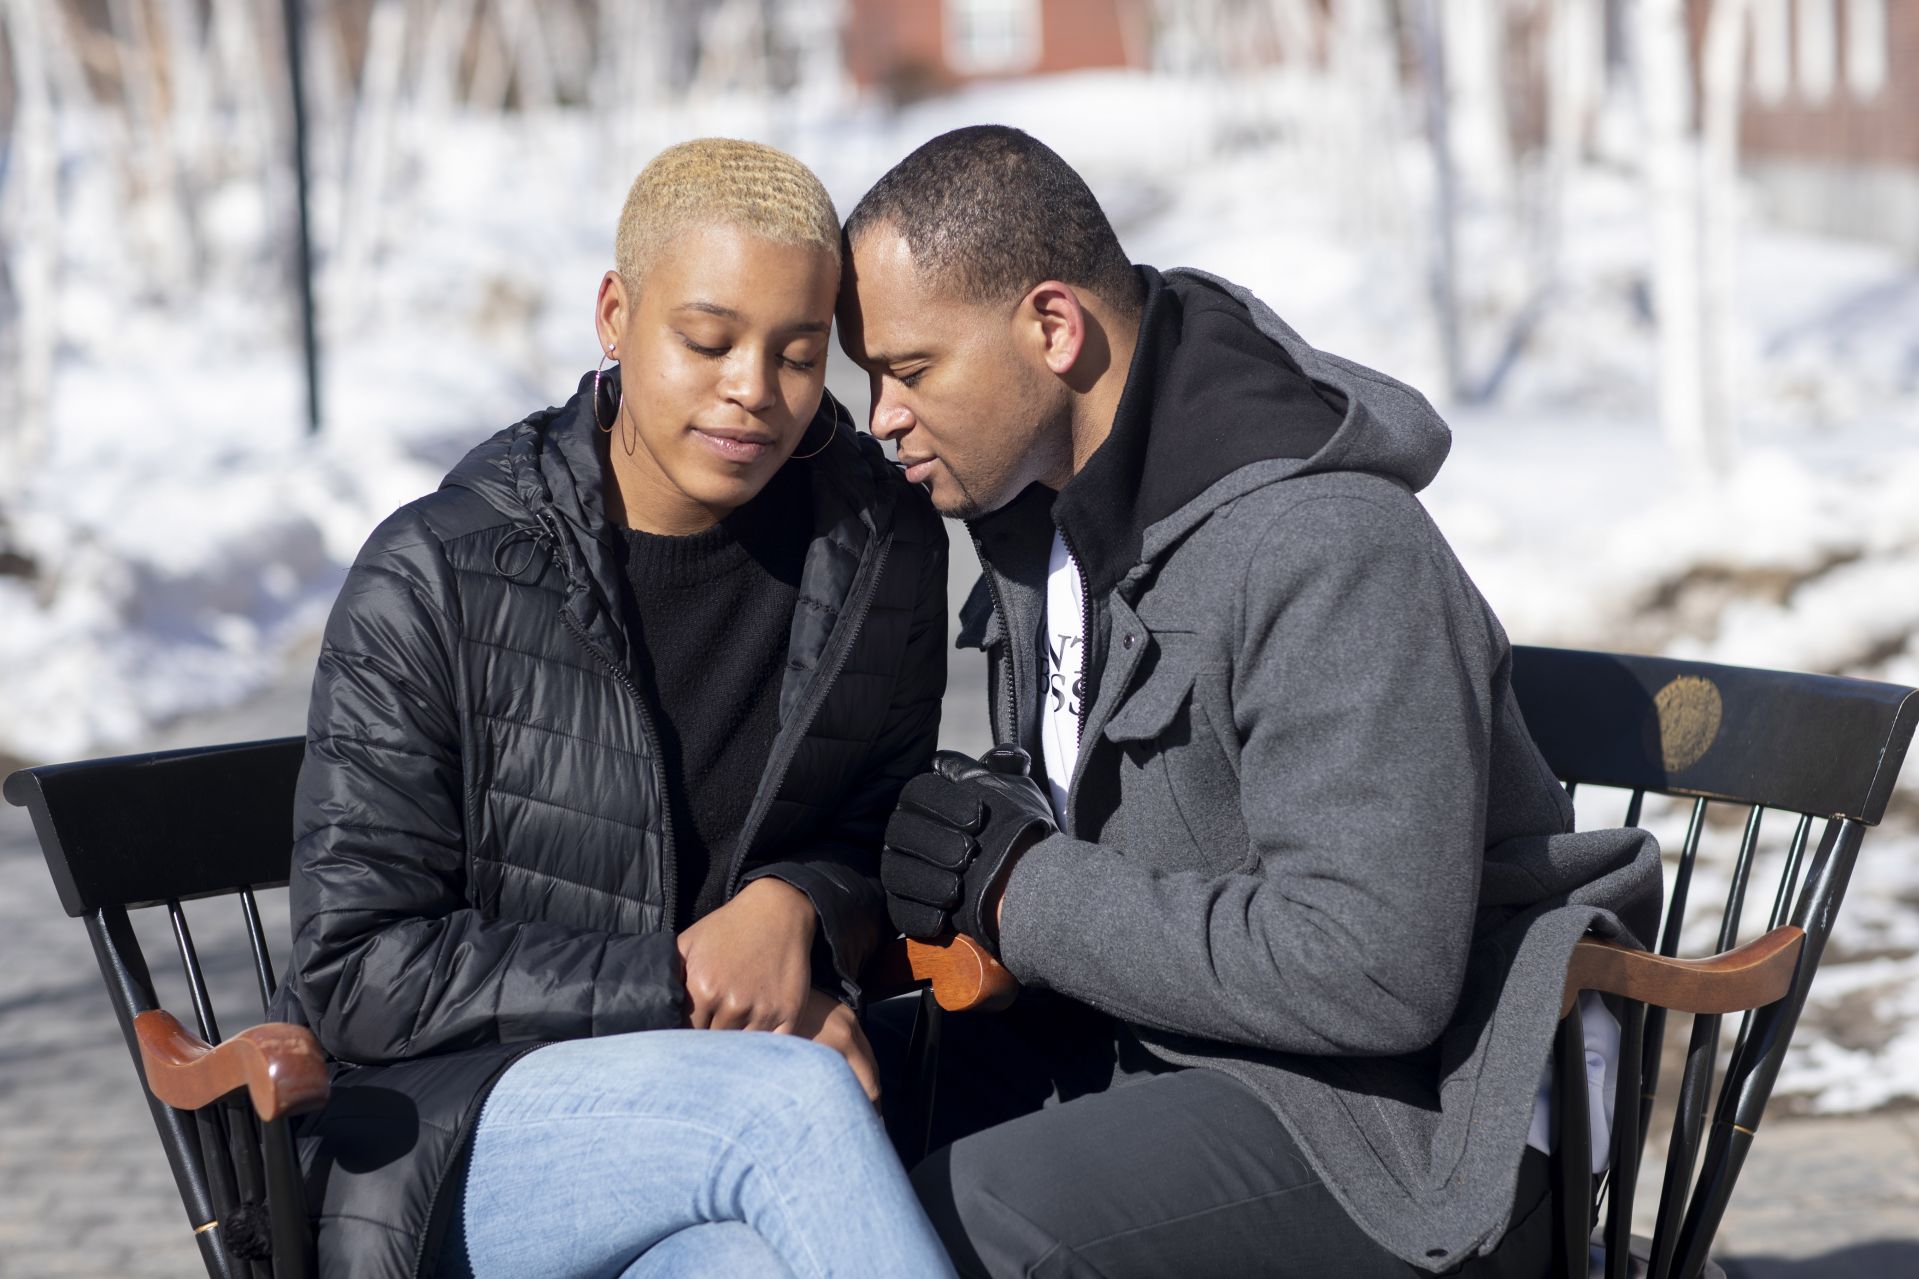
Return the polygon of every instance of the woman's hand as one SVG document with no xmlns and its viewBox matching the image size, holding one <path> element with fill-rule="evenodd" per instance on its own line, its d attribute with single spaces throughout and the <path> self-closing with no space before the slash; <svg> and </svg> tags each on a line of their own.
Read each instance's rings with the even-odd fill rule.
<svg viewBox="0 0 1919 1279">
<path fill-rule="evenodd" d="M 877 1068 L 872 1048 L 851 1008 L 830 994 L 815 990 L 809 993 L 802 1015 L 793 1033 L 832 1048 L 845 1058 L 869 1100 L 877 1104 L 880 1098 Z"/>
<path fill-rule="evenodd" d="M 684 964 L 690 1026 L 697 1029 L 740 1029 L 800 1033 L 796 1027 L 808 1005 L 811 982 L 811 951 L 817 917 L 809 898 L 786 882 L 768 876 L 745 885 L 732 899 L 678 935 L 678 947 Z"/>
</svg>

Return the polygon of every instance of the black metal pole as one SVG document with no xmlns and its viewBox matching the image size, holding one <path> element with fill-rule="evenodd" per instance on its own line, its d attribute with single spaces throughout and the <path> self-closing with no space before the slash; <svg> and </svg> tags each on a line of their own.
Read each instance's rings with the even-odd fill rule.
<svg viewBox="0 0 1919 1279">
<path fill-rule="evenodd" d="M 315 317 L 308 164 L 302 45 L 302 0 L 282 0 L 293 129 L 293 144 L 298 216 L 297 243 L 297 271 L 309 434 L 318 434 L 321 422 L 319 367 Z"/>
</svg>

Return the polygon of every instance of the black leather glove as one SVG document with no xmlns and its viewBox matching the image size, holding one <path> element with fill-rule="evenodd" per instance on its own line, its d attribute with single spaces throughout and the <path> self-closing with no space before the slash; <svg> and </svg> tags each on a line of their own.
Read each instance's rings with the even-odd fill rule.
<svg viewBox="0 0 1919 1279">
<path fill-rule="evenodd" d="M 879 872 L 893 922 L 907 937 L 930 941 L 953 931 L 968 934 L 998 954 L 998 926 L 987 900 L 1007 869 L 1015 851 L 1057 830 L 1050 803 L 1041 788 L 1029 777 L 1030 758 L 1017 747 L 999 746 L 978 761 L 957 752 L 941 751 L 933 757 L 931 770 L 907 783 L 886 831 Z"/>
</svg>

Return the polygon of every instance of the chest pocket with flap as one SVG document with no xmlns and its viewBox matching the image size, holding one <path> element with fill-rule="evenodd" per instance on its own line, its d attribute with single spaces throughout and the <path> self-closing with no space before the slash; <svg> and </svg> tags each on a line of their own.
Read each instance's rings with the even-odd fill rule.
<svg viewBox="0 0 1919 1279">
<path fill-rule="evenodd" d="M 1161 869 L 1232 869 L 1243 859 L 1248 842 L 1239 814 L 1237 762 L 1219 739 L 1214 719 L 1224 710 L 1211 704 L 1225 695 L 1226 671 L 1208 667 L 1203 636 L 1189 632 L 1154 632 L 1145 661 L 1152 663 L 1102 728 L 1102 736 L 1118 748 L 1115 807 L 1107 817 L 1115 841 L 1150 854 L 1150 860 Z M 1232 725 L 1229 711 L 1224 717 L 1228 730 Z"/>
</svg>

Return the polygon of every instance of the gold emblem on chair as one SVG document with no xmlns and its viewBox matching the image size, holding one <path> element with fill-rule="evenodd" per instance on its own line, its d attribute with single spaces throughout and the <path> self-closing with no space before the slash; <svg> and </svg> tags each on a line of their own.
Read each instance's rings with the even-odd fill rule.
<svg viewBox="0 0 1919 1279">
<path fill-rule="evenodd" d="M 1695 676 L 1678 676 L 1662 688 L 1654 697 L 1656 716 L 1649 753 L 1660 759 L 1668 773 L 1675 773 L 1691 766 L 1704 756 L 1717 737 L 1721 724 L 1723 707 L 1719 691 L 1710 680 Z"/>
</svg>

